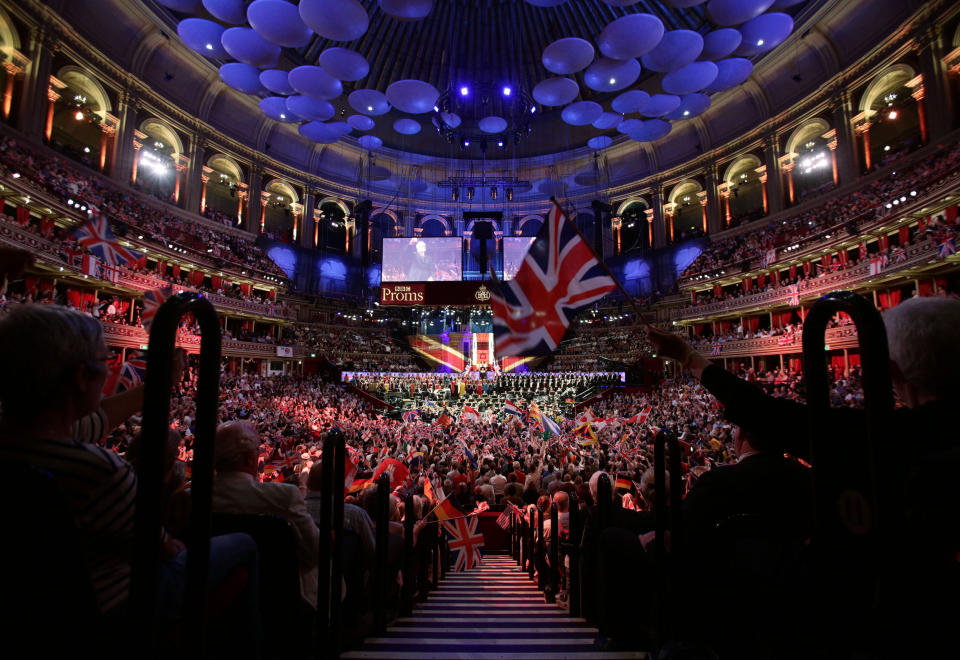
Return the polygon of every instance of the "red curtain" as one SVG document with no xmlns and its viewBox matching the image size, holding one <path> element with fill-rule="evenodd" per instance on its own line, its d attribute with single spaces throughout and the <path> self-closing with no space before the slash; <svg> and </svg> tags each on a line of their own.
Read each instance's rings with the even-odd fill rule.
<svg viewBox="0 0 960 660">
<path fill-rule="evenodd" d="M 21 206 L 17 206 L 16 211 L 16 222 L 20 225 L 25 227 L 29 223 L 30 215 L 29 209 L 25 207 Z"/>
<path fill-rule="evenodd" d="M 947 280 L 944 278 L 936 278 L 936 284 L 938 291 L 944 291 L 947 287 Z"/>
<path fill-rule="evenodd" d="M 766 275 L 765 273 L 761 273 L 757 278 L 758 286 L 759 289 L 763 289 L 765 287 L 766 279 Z"/>
<path fill-rule="evenodd" d="M 269 297 L 271 301 L 275 301 L 276 299 L 276 294 L 277 294 L 276 290 L 270 290 L 269 293 Z"/>
<path fill-rule="evenodd" d="M 789 275 L 790 279 L 795 279 L 797 276 L 797 267 L 794 263 L 794 265 L 791 265 L 789 271 Z"/>
<path fill-rule="evenodd" d="M 805 277 L 809 277 L 812 267 L 811 262 L 807 261 L 803 261 L 803 270 Z"/>
<path fill-rule="evenodd" d="M 779 286 L 780 280 L 780 272 L 778 271 L 773 271 L 772 275 L 773 281 L 775 284 Z"/>
<path fill-rule="evenodd" d="M 922 235 L 925 232 L 926 226 L 929 221 L 929 216 L 926 216 L 918 220 L 918 235 Z"/>
<path fill-rule="evenodd" d="M 714 293 L 715 297 L 719 298 L 722 294 L 722 286 L 718 284 L 714 284 Z M 275 297 L 275 293 L 274 291 L 274 295 Z"/>
<path fill-rule="evenodd" d="M 839 355 L 830 355 L 830 362 L 832 367 L 833 367 L 835 378 L 839 378 L 843 376 L 844 371 L 845 367 L 843 354 Z"/>
<path fill-rule="evenodd" d="M 886 292 L 879 292 L 877 296 L 879 307 L 880 310 L 884 310 L 889 308 L 891 306 L 889 300 L 889 294 Z"/>
<path fill-rule="evenodd" d="M 159 260 L 156 265 L 157 271 L 161 276 L 165 276 L 167 263 L 163 260 Z"/>
<path fill-rule="evenodd" d="M 838 259 L 840 264 L 845 265 L 847 264 L 847 250 L 840 250 L 837 254 Z"/>
<path fill-rule="evenodd" d="M 217 276 L 211 276 L 211 285 L 214 290 L 220 289 L 223 281 L 221 277 Z"/>
<path fill-rule="evenodd" d="M 899 229 L 899 243 L 902 247 L 907 244 L 909 240 L 909 235 L 910 233 L 909 226 L 904 226 Z"/>
<path fill-rule="evenodd" d="M 894 289 L 889 292 L 889 299 L 890 307 L 894 307 L 900 304 L 902 297 L 902 293 L 900 289 Z"/>
<path fill-rule="evenodd" d="M 191 273 L 191 281 L 195 286 L 199 286 L 203 283 L 204 277 L 204 272 L 196 270 Z"/>
<path fill-rule="evenodd" d="M 240 285 L 242 293 L 244 296 L 248 296 L 250 293 L 251 286 L 248 284 L 242 284 Z"/>
<path fill-rule="evenodd" d="M 28 276 L 24 278 L 25 284 L 25 288 L 27 293 L 35 297 L 37 293 L 37 286 L 38 282 L 37 278 Z"/>
<path fill-rule="evenodd" d="M 860 366 L 860 357 L 859 353 L 849 353 L 848 357 L 848 361 L 851 368 L 855 366 Z"/>
<path fill-rule="evenodd" d="M 180 279 L 180 266 L 176 264 L 172 266 L 172 275 L 174 279 Z"/>
<path fill-rule="evenodd" d="M 932 295 L 932 286 L 931 282 L 927 281 L 919 281 L 919 296 L 923 297 Z"/>
<path fill-rule="evenodd" d="M 39 280 L 37 284 L 39 292 L 43 292 L 53 290 L 54 286 L 53 282 L 49 280 Z"/>
<path fill-rule="evenodd" d="M 743 284 L 744 292 L 750 292 L 752 283 L 751 278 L 744 278 L 743 280 Z"/>
<path fill-rule="evenodd" d="M 691 305 L 695 305 L 696 304 L 697 296 L 695 291 L 691 291 Z"/>
<path fill-rule="evenodd" d="M 730 330 L 731 326 L 731 321 L 720 321 L 720 325 L 721 333 L 726 333 Z"/>
<path fill-rule="evenodd" d="M 70 288 L 66 289 L 66 298 L 69 304 L 73 305 L 75 307 L 80 307 L 82 299 L 81 293 L 77 290 Z"/>
<path fill-rule="evenodd" d="M 802 358 L 796 358 L 792 357 L 788 359 L 789 364 L 788 368 L 792 371 L 796 373 L 802 373 Z"/>
<path fill-rule="evenodd" d="M 953 205 L 945 209 L 945 217 L 947 222 L 951 224 L 955 222 L 958 216 L 958 205 Z"/>
<path fill-rule="evenodd" d="M 759 317 L 753 317 L 751 318 L 745 319 L 745 325 L 746 323 L 745 331 L 755 332 L 759 326 Z"/>
<path fill-rule="evenodd" d="M 889 238 L 886 234 L 878 238 L 878 246 L 881 251 L 889 247 Z"/>
</svg>

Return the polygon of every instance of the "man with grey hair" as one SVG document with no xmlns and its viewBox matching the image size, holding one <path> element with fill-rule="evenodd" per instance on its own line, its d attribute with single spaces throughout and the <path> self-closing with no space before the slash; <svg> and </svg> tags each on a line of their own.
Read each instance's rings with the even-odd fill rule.
<svg viewBox="0 0 960 660">
<path fill-rule="evenodd" d="M 216 475 L 214 480 L 213 511 L 226 513 L 278 515 L 291 524 L 297 539 L 297 557 L 300 575 L 302 597 L 315 608 L 317 597 L 317 556 L 319 532 L 307 509 L 302 494 L 296 485 L 284 483 L 261 483 L 258 479 L 258 459 L 260 439 L 256 429 L 247 421 L 231 421 L 221 424 L 217 429 L 214 446 Z"/>
<path fill-rule="evenodd" d="M 893 410 L 883 431 L 885 445 L 872 447 L 875 463 L 873 475 L 878 500 L 884 507 L 885 529 L 890 530 L 873 565 L 879 600 L 869 628 L 877 653 L 905 653 L 913 657 L 940 653 L 945 648 L 957 648 L 949 633 L 960 612 L 960 571 L 956 570 L 960 549 L 960 443 L 956 428 L 956 412 L 960 406 L 960 350 L 957 345 L 960 322 L 960 299 L 923 297 L 910 299 L 887 311 L 884 317 L 893 385 L 904 407 Z M 807 434 L 809 415 L 805 404 L 771 397 L 712 362 L 677 335 L 648 326 L 647 335 L 657 352 L 688 369 L 725 407 L 725 417 L 775 449 L 809 460 L 817 470 L 816 458 L 810 456 Z M 848 466 L 866 463 L 866 419 L 864 411 L 842 408 L 828 410 L 827 428 L 833 429 L 840 464 Z M 854 610 L 841 614 L 824 606 L 824 619 L 857 614 Z M 828 556 L 842 562 L 842 556 Z"/>
</svg>

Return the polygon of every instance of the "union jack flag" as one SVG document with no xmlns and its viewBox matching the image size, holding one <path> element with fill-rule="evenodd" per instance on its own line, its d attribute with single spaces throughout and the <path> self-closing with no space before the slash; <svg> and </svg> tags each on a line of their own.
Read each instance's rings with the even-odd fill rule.
<svg viewBox="0 0 960 660">
<path fill-rule="evenodd" d="M 440 522 L 451 537 L 449 544 L 450 551 L 457 552 L 453 570 L 458 573 L 480 565 L 482 560 L 481 548 L 483 547 L 483 535 L 478 532 L 478 519 L 474 516 L 461 517 L 451 521 L 445 520 Z"/>
<path fill-rule="evenodd" d="M 90 219 L 75 230 L 74 235 L 78 242 L 101 259 L 108 266 L 115 267 L 130 262 L 135 262 L 141 259 L 142 255 L 135 251 L 121 246 L 112 232 L 105 215 L 99 214 Z"/>
<path fill-rule="evenodd" d="M 500 284 L 498 292 L 493 294 L 490 301 L 494 316 L 495 351 L 501 356 L 531 356 L 548 354 L 557 348 L 576 313 L 616 288 L 616 283 L 606 272 L 591 249 L 568 220 L 555 202 L 553 207 L 526 255 L 514 279 Z"/>
<path fill-rule="evenodd" d="M 402 416 L 403 421 L 407 423 L 412 423 L 418 419 L 419 415 L 418 410 L 414 409 L 415 410 L 410 410 L 403 413 Z"/>
<path fill-rule="evenodd" d="M 149 290 L 144 293 L 144 309 L 141 318 L 142 326 L 148 330 L 157 311 L 160 307 L 173 293 L 172 287 L 166 287 L 162 289 Z"/>
<path fill-rule="evenodd" d="M 788 300 L 788 305 L 793 306 L 799 306 L 799 285 L 795 283 L 786 288 L 789 295 Z"/>
<path fill-rule="evenodd" d="M 778 337 L 778 345 L 782 346 L 786 346 L 794 344 L 794 338 L 792 334 L 785 334 Z"/>
<path fill-rule="evenodd" d="M 125 391 L 137 386 L 145 380 L 147 367 L 146 354 L 140 351 L 129 351 L 127 361 L 123 362 L 118 361 L 111 367 L 104 385 L 103 395 L 108 396 Z"/>
<path fill-rule="evenodd" d="M 722 343 L 718 342 L 714 342 L 712 345 L 712 356 L 720 356 L 722 349 Z"/>
<path fill-rule="evenodd" d="M 953 237 L 944 237 L 939 244 L 939 258 L 944 259 L 951 255 L 956 254 L 956 250 Z"/>
</svg>

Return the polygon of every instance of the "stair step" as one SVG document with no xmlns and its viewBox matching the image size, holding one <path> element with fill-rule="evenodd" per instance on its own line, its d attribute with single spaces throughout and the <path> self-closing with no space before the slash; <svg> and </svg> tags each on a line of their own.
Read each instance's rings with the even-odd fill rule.
<svg viewBox="0 0 960 660">
<path fill-rule="evenodd" d="M 465 654 L 464 651 L 442 652 L 431 648 L 429 656 L 425 656 L 421 651 L 400 651 L 366 650 L 349 652 L 341 654 L 341 658 L 364 660 L 422 660 L 427 657 L 437 660 L 505 660 L 504 650 L 485 652 L 474 651 Z M 508 657 L 512 660 L 587 660 L 592 659 L 615 660 L 646 660 L 649 656 L 643 652 L 613 652 L 579 651 L 569 652 L 555 650 L 551 651 L 527 652 L 511 652 Z"/>
</svg>

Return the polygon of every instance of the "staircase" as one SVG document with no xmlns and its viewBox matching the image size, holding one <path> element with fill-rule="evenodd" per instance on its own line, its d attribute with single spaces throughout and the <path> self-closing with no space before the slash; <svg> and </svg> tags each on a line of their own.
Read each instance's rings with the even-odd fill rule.
<svg viewBox="0 0 960 660">
<path fill-rule="evenodd" d="M 597 628 L 589 627 L 583 618 L 572 618 L 558 606 L 545 604 L 542 594 L 508 555 L 486 555 L 481 566 L 462 573 L 449 573 L 425 603 L 415 607 L 412 618 L 399 618 L 383 637 L 368 639 L 360 650 L 342 654 L 342 658 L 417 660 L 429 658 L 482 660 L 498 658 L 548 660 L 592 658 L 613 659 L 642 659 L 648 656 L 640 652 L 605 652 L 594 650 Z"/>
</svg>

